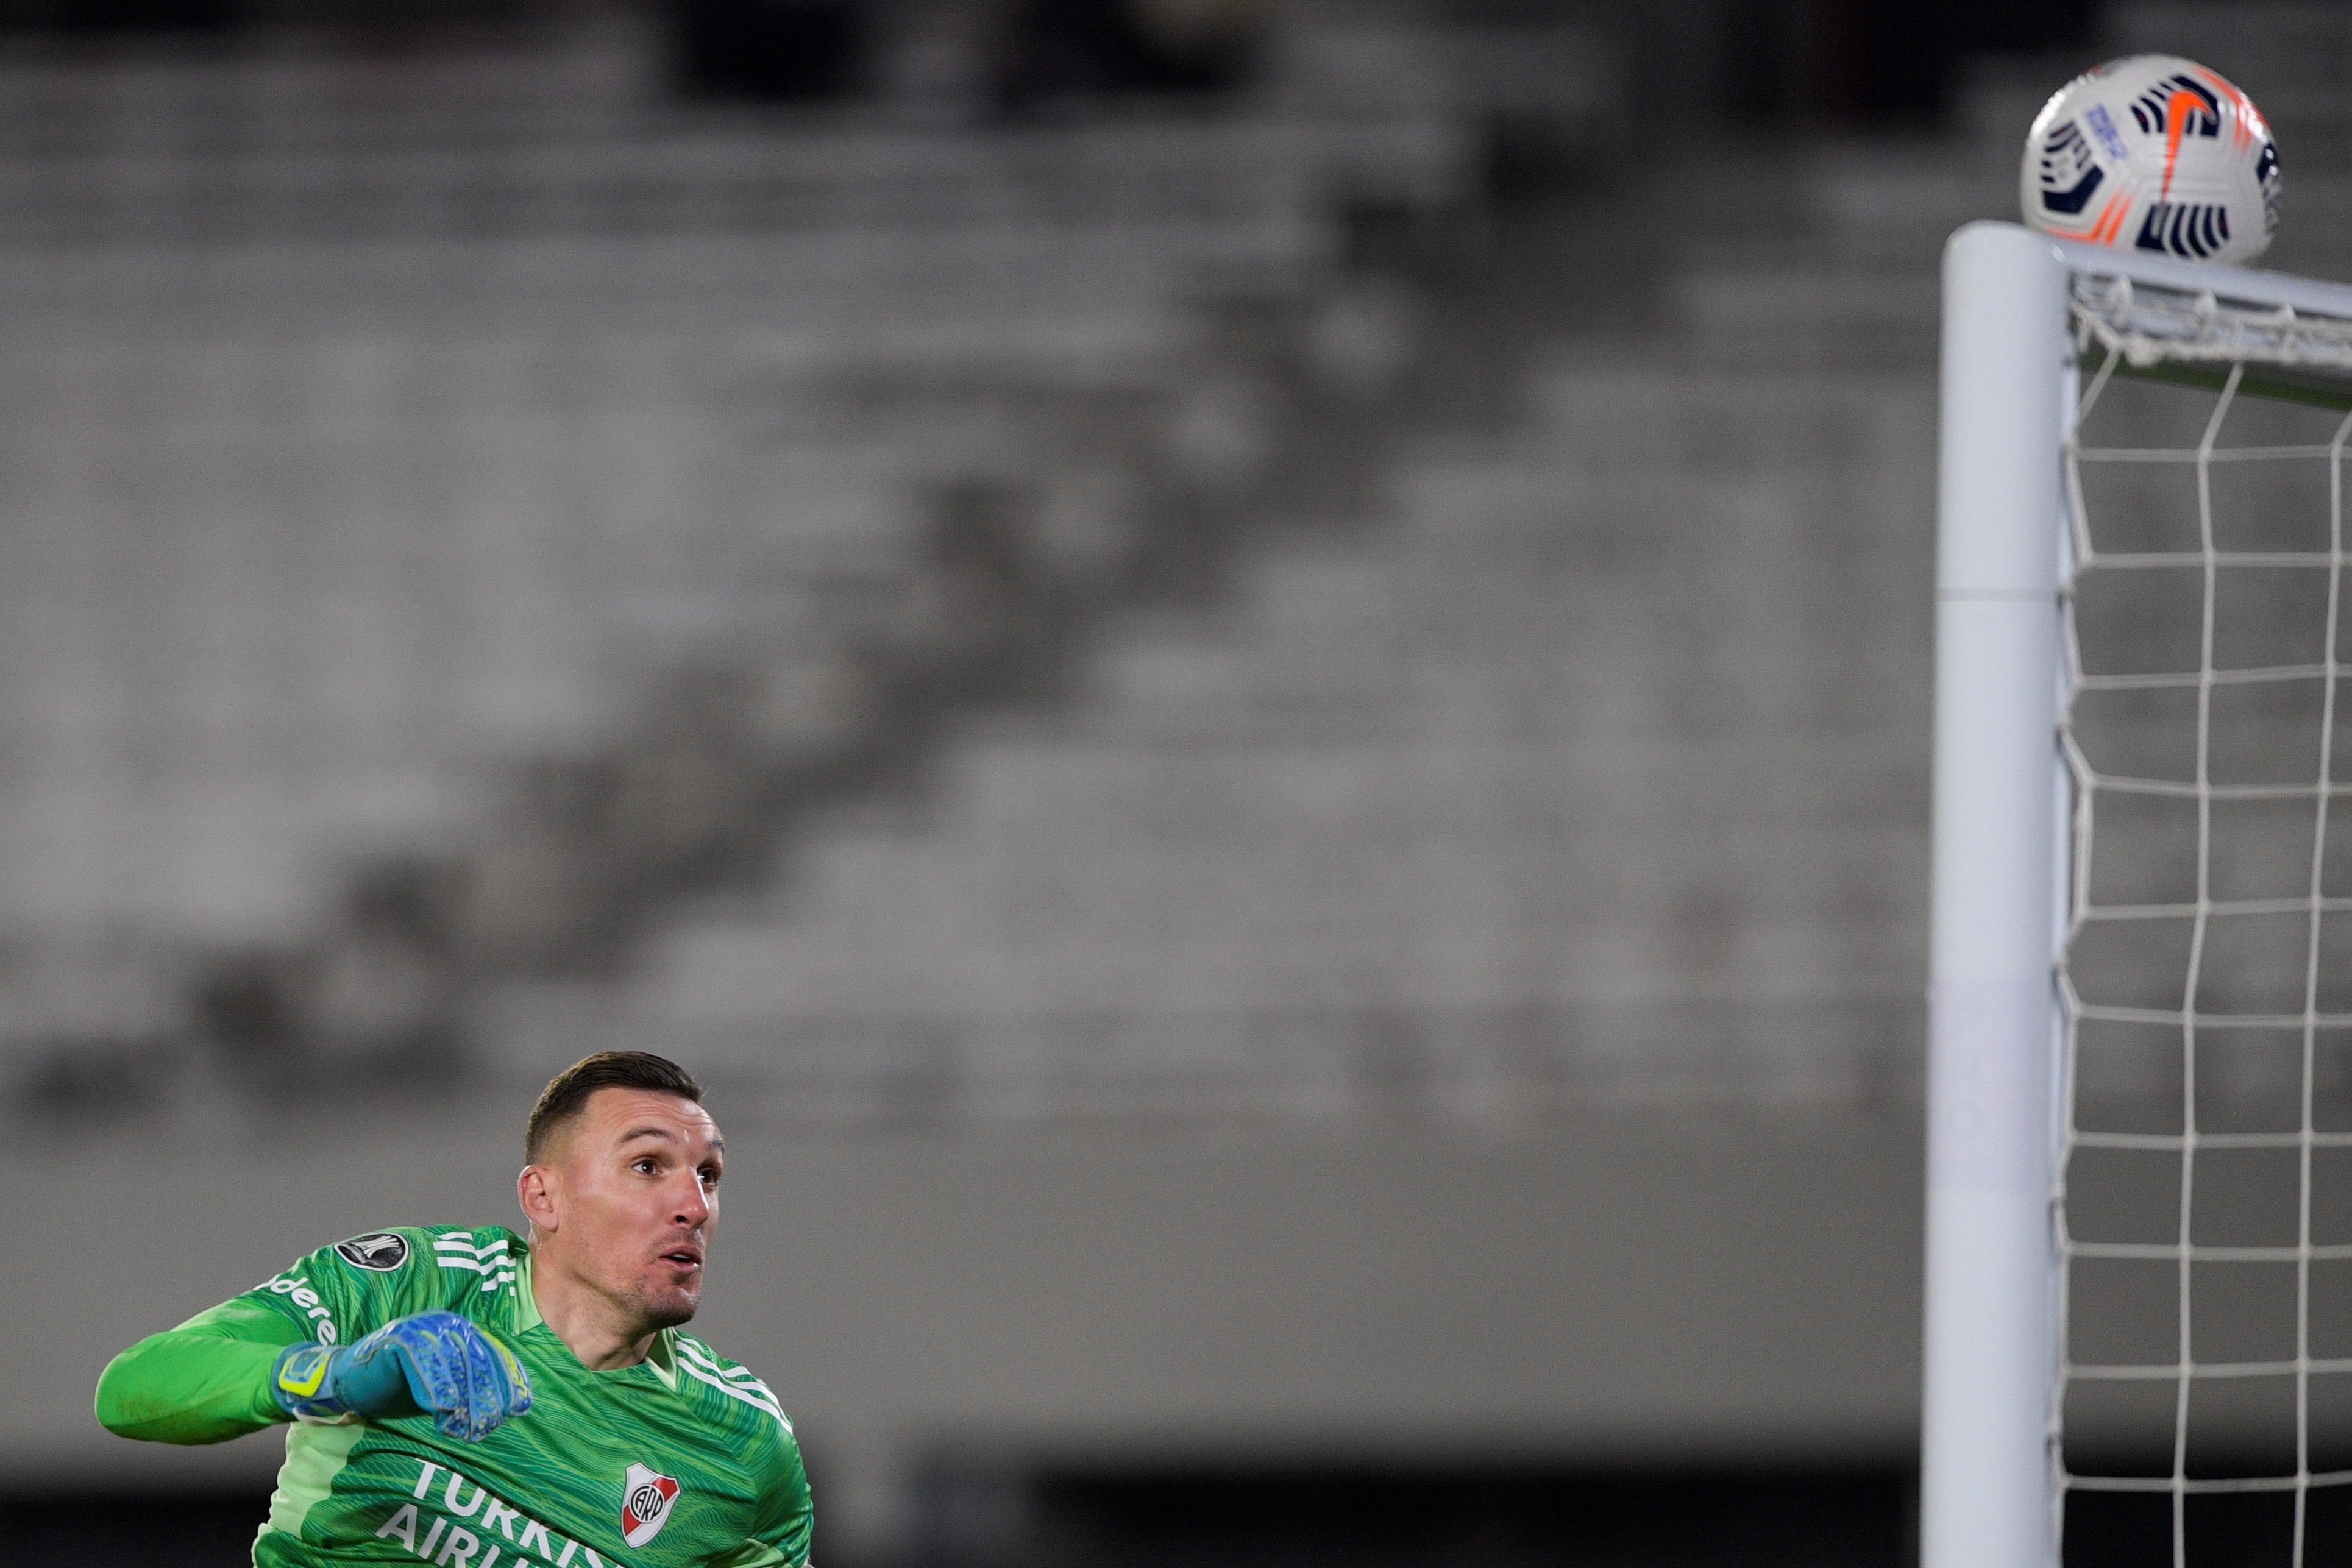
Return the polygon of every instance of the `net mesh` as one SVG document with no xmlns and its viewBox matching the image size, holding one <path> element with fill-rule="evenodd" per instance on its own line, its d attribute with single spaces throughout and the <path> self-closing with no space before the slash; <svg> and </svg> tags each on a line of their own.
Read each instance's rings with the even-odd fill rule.
<svg viewBox="0 0 2352 1568">
<path fill-rule="evenodd" d="M 2060 1333 L 2053 1463 L 2066 1562 L 2308 1564 L 2352 1560 L 2352 758 L 2336 766 L 2344 617 L 2344 462 L 2352 420 L 2313 392 L 2352 365 L 2352 325 L 2081 277 L 2074 298 L 2084 370 L 2065 449 L 2071 520 L 2062 570 L 2066 687 L 2061 700 L 2071 845 L 2063 904 L 2056 1224 Z M 2180 371 L 2205 386 L 2160 385 L 2130 371 Z"/>
</svg>

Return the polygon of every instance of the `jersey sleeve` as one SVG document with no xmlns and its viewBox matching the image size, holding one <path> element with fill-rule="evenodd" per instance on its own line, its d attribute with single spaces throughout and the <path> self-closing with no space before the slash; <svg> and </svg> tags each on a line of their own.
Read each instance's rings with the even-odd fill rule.
<svg viewBox="0 0 2352 1568">
<path fill-rule="evenodd" d="M 281 1348 L 301 1343 L 346 1343 L 386 1322 L 440 1304 L 432 1297 L 440 1288 L 427 1231 L 376 1232 L 317 1250 L 269 1281 L 134 1345 L 110 1363 L 99 1383 L 93 1407 L 101 1425 L 122 1437 L 184 1444 L 220 1442 L 287 1419 L 269 1391 L 268 1375 Z"/>
<path fill-rule="evenodd" d="M 279 1350 L 304 1338 L 281 1314 L 239 1298 L 207 1311 L 175 1329 L 147 1337 L 112 1359 L 100 1376 L 94 1400 L 95 1415 L 105 1428 L 125 1437 L 187 1445 L 225 1441 L 285 1418 L 269 1392 L 269 1375 Z"/>
<path fill-rule="evenodd" d="M 797 1442 L 788 1430 L 782 1430 L 772 1444 L 761 1445 L 768 1457 L 761 1480 L 761 1501 L 753 1534 L 738 1547 L 711 1560 L 707 1568 L 803 1568 L 809 1560 L 813 1528 L 813 1505 Z"/>
</svg>

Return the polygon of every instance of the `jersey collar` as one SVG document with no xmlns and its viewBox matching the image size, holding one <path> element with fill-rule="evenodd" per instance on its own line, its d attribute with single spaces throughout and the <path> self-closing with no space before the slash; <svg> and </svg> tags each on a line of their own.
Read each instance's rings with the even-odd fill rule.
<svg viewBox="0 0 2352 1568">
<path fill-rule="evenodd" d="M 514 1329 L 519 1335 L 541 1323 L 543 1320 L 536 1305 L 532 1284 L 532 1259 L 529 1242 L 526 1239 L 521 1244 L 515 1264 L 516 1280 L 513 1288 L 515 1308 Z"/>
</svg>

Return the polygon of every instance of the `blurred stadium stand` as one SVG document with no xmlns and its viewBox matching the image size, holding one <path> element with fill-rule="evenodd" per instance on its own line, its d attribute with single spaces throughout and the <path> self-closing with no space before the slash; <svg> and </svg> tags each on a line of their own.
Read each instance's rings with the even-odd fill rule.
<svg viewBox="0 0 2352 1568">
<path fill-rule="evenodd" d="M 1440 224 L 1474 204 L 1478 130 L 1457 93 L 1390 105 L 1378 88 L 1411 54 L 1356 28 L 1291 41 L 1296 69 L 1240 107 L 1039 130 L 925 129 L 876 115 L 806 122 L 712 120 L 655 92 L 646 38 L 616 21 L 528 50 L 383 64 L 333 56 L 22 67 L 0 89 L 21 132 L 0 200 L 18 241 L 4 267 L 15 333 L 11 703 L 24 760 L 4 805 L 8 926 L 26 932 L 7 1032 L 33 1051 L 204 1032 L 276 1071 L 466 1030 L 515 973 L 610 973 L 681 893 L 715 880 L 760 886 L 795 821 L 928 761 L 929 733 L 961 707 L 1066 681 L 1083 623 L 1153 575 L 1148 550 L 1218 554 L 1241 526 L 1284 417 L 1283 366 L 1244 325 L 1269 318 L 1324 329 L 1341 376 L 1393 374 L 1402 323 L 1346 277 L 1347 218 L 1361 208 Z M 1597 122 L 1610 100 L 1590 88 L 1553 107 Z M 1528 46 L 1577 58 L 1583 36 L 1550 33 Z M 42 1080 L 71 1098 L 71 1049 Z"/>
<path fill-rule="evenodd" d="M 1242 5 L 1048 6 L 515 7 L 503 26 L 380 36 L 381 8 L 225 8 L 198 44 L 20 38 L 0 60 L 0 1053 L 26 1137 L 5 1179 L 25 1203 L 65 1182 L 108 1239 L 85 1290 L 11 1303 L 62 1352 L 28 1373 L 7 1528 L 32 1542 L 93 1483 L 250 1486 L 267 1446 L 130 1455 L 86 1419 L 103 1356 L 331 1237 L 393 1221 L 498 1218 L 529 1092 L 590 1048 L 669 1049 L 777 1151 L 747 1162 L 710 1333 L 779 1384 L 806 1432 L 834 1550 L 1109 1560 L 1168 1537 L 1155 1465 L 1246 1515 L 1267 1474 L 1346 1515 L 1402 1473 L 1465 1523 L 1387 1540 L 1496 1562 L 1557 1556 L 1558 1501 L 1477 1502 L 1513 1475 L 1676 1473 L 1690 1562 L 1898 1561 L 1915 1397 L 1936 256 L 1957 223 L 2013 214 L 2016 147 L 2039 98 L 2096 57 L 2161 46 L 2236 74 L 2278 126 L 2289 194 L 2274 266 L 2346 277 L 2347 23 L 2321 5 L 2059 8 L 2030 54 L 1960 59 L 1939 130 L 1894 138 L 1822 129 L 1820 115 L 1877 118 L 1830 49 L 1770 102 L 1721 81 L 1712 120 L 1658 66 L 1662 28 L 1728 56 L 1748 25 L 1789 49 L 1790 6 L 1664 5 L 1655 12 L 1384 3 Z M 1580 1561 L 1635 1561 L 1657 1494 L 1591 1482 Z M 835 26 L 839 58 L 802 77 L 752 60 L 741 29 Z M 379 1123 L 357 1136 L 283 1128 L 359 1089 Z"/>
</svg>

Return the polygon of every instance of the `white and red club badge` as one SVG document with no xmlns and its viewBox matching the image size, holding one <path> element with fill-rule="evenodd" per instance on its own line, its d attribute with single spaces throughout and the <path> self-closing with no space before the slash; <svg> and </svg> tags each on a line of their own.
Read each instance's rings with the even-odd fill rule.
<svg viewBox="0 0 2352 1568">
<path fill-rule="evenodd" d="M 635 1462 L 628 1467 L 623 1487 L 624 1497 L 621 1517 L 624 1539 L 631 1548 L 642 1547 L 652 1541 L 666 1524 L 680 1490 L 678 1480 Z"/>
</svg>

